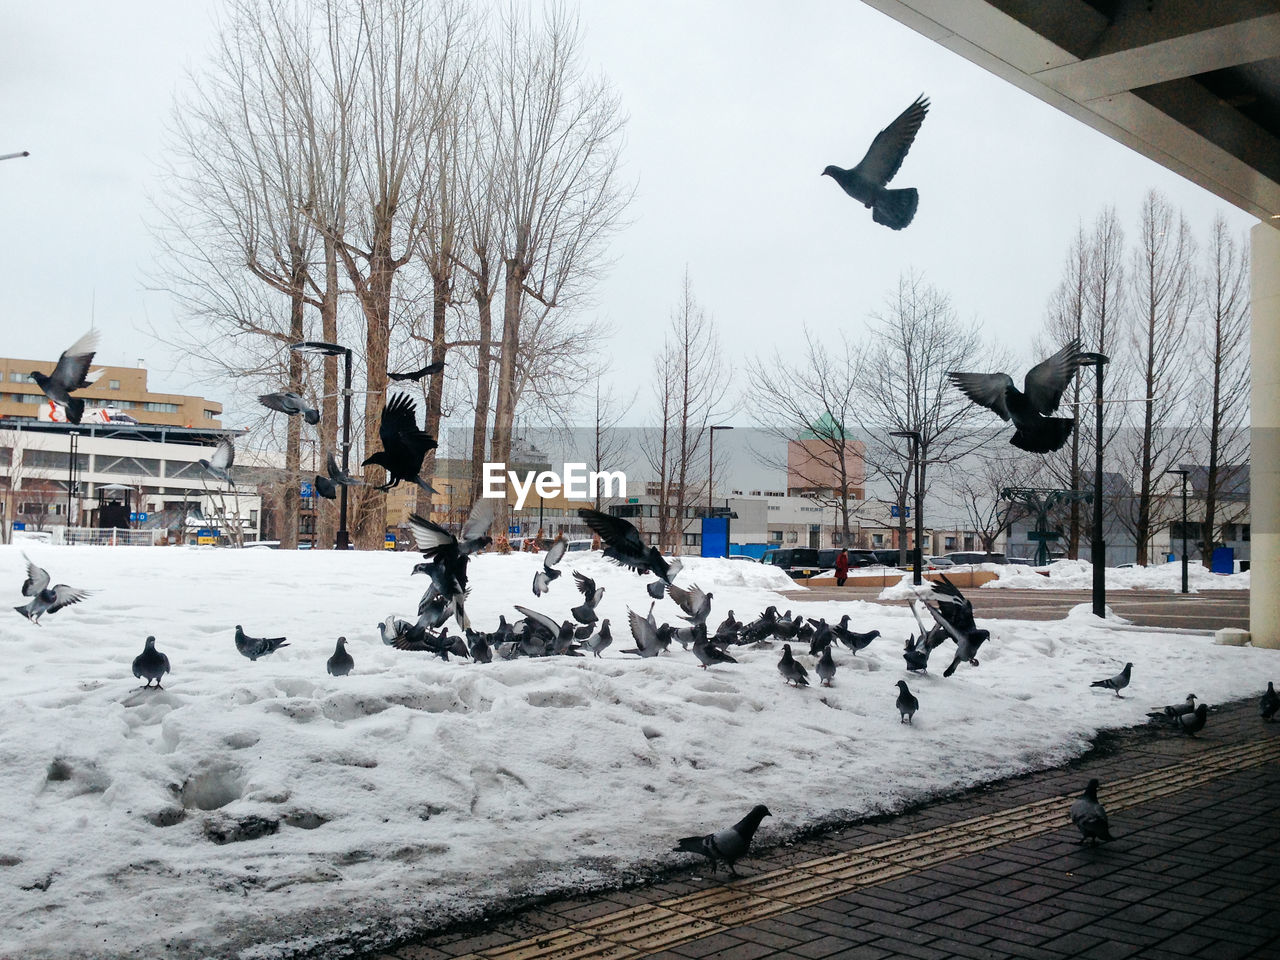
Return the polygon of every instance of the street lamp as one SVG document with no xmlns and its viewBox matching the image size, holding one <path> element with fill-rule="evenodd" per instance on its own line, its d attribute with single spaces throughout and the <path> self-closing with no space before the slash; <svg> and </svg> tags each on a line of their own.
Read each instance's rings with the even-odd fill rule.
<svg viewBox="0 0 1280 960">
<path fill-rule="evenodd" d="M 308 341 L 290 344 L 290 349 L 300 353 L 324 356 L 344 356 L 344 374 L 342 428 L 342 470 L 344 474 L 349 473 L 350 431 L 350 408 L 352 393 L 351 385 L 352 375 L 352 350 L 337 344 L 320 341 Z M 340 511 L 339 526 L 335 541 L 335 550 L 345 550 L 349 548 L 349 536 L 347 528 L 348 512 L 348 489 L 345 483 L 340 486 Z"/>
<path fill-rule="evenodd" d="M 1184 468 L 1166 469 L 1164 472 L 1181 476 L 1182 533 L 1181 576 L 1181 593 L 1189 594 L 1189 572 L 1187 526 L 1188 522 L 1187 513 L 1187 481 L 1190 470 Z"/>
<path fill-rule="evenodd" d="M 78 443 L 79 431 L 73 430 L 69 432 L 67 500 L 67 520 L 66 525 L 69 534 L 72 527 L 72 517 L 73 497 L 76 491 L 76 479 L 78 452 Z"/>
<path fill-rule="evenodd" d="M 914 530 L 915 541 L 913 555 L 913 582 L 916 586 L 922 583 L 922 540 L 923 536 L 922 511 L 922 493 L 920 480 L 921 466 L 919 452 L 922 437 L 918 431 L 892 431 L 890 436 L 908 439 L 910 443 L 910 465 L 915 489 L 914 504 L 915 519 Z"/>
<path fill-rule="evenodd" d="M 1094 509 L 1091 545 L 1093 612 L 1099 618 L 1105 618 L 1105 543 L 1103 537 L 1103 429 L 1104 365 L 1110 361 L 1106 355 L 1095 352 L 1082 352 L 1080 356 L 1081 365 L 1093 363 L 1096 373 L 1095 421 L 1095 468 L 1093 505 Z"/>
<path fill-rule="evenodd" d="M 22 151 L 0 155 L 0 160 L 4 160 L 17 158 L 21 158 L 29 156 L 29 151 Z"/>
</svg>

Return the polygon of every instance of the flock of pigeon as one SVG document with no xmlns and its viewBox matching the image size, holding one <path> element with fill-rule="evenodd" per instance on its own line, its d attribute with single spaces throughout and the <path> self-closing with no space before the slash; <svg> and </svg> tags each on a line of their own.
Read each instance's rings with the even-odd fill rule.
<svg viewBox="0 0 1280 960">
<path fill-rule="evenodd" d="M 496 501 L 478 500 L 458 534 L 415 514 L 408 522 L 423 559 L 411 572 L 429 578 L 414 622 L 391 615 L 377 625 L 383 642 L 393 648 L 489 662 L 496 658 L 600 655 L 613 643 L 609 620 L 595 614 L 605 589 L 577 570 L 573 576 L 582 601 L 561 621 L 523 605 L 514 605 L 521 618 L 510 623 L 502 615 L 494 632 L 475 631 L 466 612 L 469 558 L 489 545 Z M 712 593 L 674 585 L 682 562 L 664 557 L 626 520 L 585 508 L 578 513 L 603 542 L 605 557 L 639 574 L 656 577 L 646 588 L 652 600 L 647 615 L 627 611 L 634 647 L 620 652 L 645 658 L 660 656 L 675 642 L 692 651 L 702 668 L 738 662 L 728 651 L 734 645 L 783 643 L 777 670 L 789 686 L 809 686 L 808 671 L 792 652 L 792 644 L 806 645 L 822 685 L 832 686 L 838 666 L 832 651 L 842 645 L 855 656 L 881 634 L 851 631 L 847 614 L 837 623 L 778 612 L 772 605 L 747 624 L 737 620 L 732 609 L 712 633 L 709 627 Z M 1007 373 L 947 373 L 954 387 L 1016 427 L 1010 443 L 1028 452 L 1045 453 L 1060 449 L 1071 435 L 1075 419 L 1052 417 L 1078 368 L 1087 362 L 1078 339 L 1029 370 L 1021 392 Z M 916 188 L 888 189 L 926 117 L 930 103 L 923 95 L 875 137 L 863 160 L 851 170 L 829 165 L 822 173 L 871 210 L 875 222 L 900 231 L 912 222 L 920 200 Z M 955 643 L 954 656 L 942 675 L 949 678 L 963 661 L 978 666 L 977 652 L 991 634 L 974 622 L 972 605 L 944 575 L 921 602 L 934 623 L 927 627 L 914 601 L 911 608 L 921 631 L 906 640 L 903 655 L 908 671 L 926 672 L 931 653 L 948 639 Z M 418 426 L 415 401 L 401 392 L 385 402 L 378 431 L 382 447 L 362 461 L 386 469 L 385 491 L 404 481 L 435 493 L 420 471 L 436 440 Z M 98 345 L 93 329 L 62 353 L 51 374 L 30 373 L 48 399 L 63 406 L 70 423 L 81 423 L 85 401 L 72 393 L 92 384 L 87 375 Z M 681 838 L 675 850 L 706 856 L 714 872 L 722 862 L 730 870 L 747 852 L 768 807 L 758 804 L 737 824 L 709 835 Z M 52 583 L 49 574 L 27 558 L 27 577 L 21 592 L 31 601 L 15 609 L 33 622 L 92 595 L 90 591 Z M 1085 843 L 1112 840 L 1095 778 L 1069 809 Z M 1186 701 L 1150 715 L 1192 735 L 1204 727 L 1208 707 L 1189 694 Z M 134 676 L 158 687 L 171 664 L 150 635 L 133 663 Z M 265 407 L 318 425 L 322 414 L 294 391 L 260 395 Z M 532 594 L 541 599 L 559 577 L 566 544 L 562 539 L 549 548 L 533 580 Z M 326 474 L 314 477 L 318 495 L 335 500 L 339 488 L 364 483 L 339 468 L 332 451 L 326 451 Z M 289 644 L 286 638 L 252 638 L 237 624 L 233 640 L 239 653 L 254 662 Z M 224 437 L 207 460 L 199 461 L 209 475 L 233 487 L 234 444 Z M 895 706 L 902 723 L 910 724 L 921 705 L 904 680 L 898 680 Z M 349 675 L 355 664 L 341 636 L 325 667 L 332 676 Z M 658 624 L 652 610 L 667 595 L 681 608 L 683 625 Z M 1128 662 L 1120 674 L 1091 684 L 1119 694 L 1129 684 L 1133 665 Z M 387 374 L 392 381 L 413 381 L 442 372 L 443 362 L 412 372 Z M 1269 721 L 1276 717 L 1280 701 L 1271 683 L 1261 702 L 1261 715 Z M 463 633 L 449 636 L 447 622 L 453 617 Z"/>
</svg>

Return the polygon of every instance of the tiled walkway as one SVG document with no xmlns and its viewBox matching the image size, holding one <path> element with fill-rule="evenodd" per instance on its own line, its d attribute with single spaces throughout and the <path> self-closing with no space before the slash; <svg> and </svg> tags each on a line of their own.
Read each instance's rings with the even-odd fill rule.
<svg viewBox="0 0 1280 960">
<path fill-rule="evenodd" d="M 1155 726 L 1108 735 L 1099 748 L 1077 764 L 996 784 L 904 815 L 867 822 L 759 855 L 740 866 L 741 878 L 728 885 L 690 873 L 637 889 L 547 904 L 482 926 L 448 931 L 365 960 L 554 960 L 558 958 L 750 959 L 764 957 L 843 960 L 888 958 L 1125 958 L 1225 960 L 1274 956 L 1280 947 L 1280 724 L 1263 724 L 1252 698 L 1211 713 L 1207 726 L 1195 739 Z M 1066 813 L 1070 800 L 1096 775 L 1116 840 L 1096 849 L 1081 846 Z"/>
</svg>

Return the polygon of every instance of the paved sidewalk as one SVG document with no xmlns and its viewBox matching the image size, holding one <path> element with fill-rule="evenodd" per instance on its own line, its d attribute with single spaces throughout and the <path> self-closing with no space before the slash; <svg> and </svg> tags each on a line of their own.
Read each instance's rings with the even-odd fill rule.
<svg viewBox="0 0 1280 960">
<path fill-rule="evenodd" d="M 1275 956 L 1280 944 L 1280 724 L 1264 724 L 1258 716 L 1256 696 L 1212 712 L 1205 728 L 1195 739 L 1155 725 L 1104 735 L 1091 754 L 1065 767 L 993 784 L 898 816 L 877 818 L 765 852 L 741 865 L 742 878 L 727 885 L 690 870 L 641 888 L 551 903 L 478 926 L 450 930 L 365 960 L 555 960 L 559 958 L 624 958 L 746 960 L 768 957 L 812 960 L 986 958 L 1210 960 Z M 1117 840 L 1099 848 L 1082 847 L 1067 817 L 1067 805 L 1095 775 Z"/>
</svg>

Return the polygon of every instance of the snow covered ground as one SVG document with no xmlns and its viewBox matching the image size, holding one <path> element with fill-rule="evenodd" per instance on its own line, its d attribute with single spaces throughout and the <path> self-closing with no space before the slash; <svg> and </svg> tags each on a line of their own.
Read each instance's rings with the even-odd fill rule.
<svg viewBox="0 0 1280 960">
<path fill-rule="evenodd" d="M 856 658 L 841 649 L 834 688 L 789 689 L 775 671 L 780 649 L 733 648 L 741 662 L 704 671 L 680 646 L 654 661 L 624 658 L 627 606 L 648 610 L 643 580 L 590 555 L 569 555 L 548 596 L 535 600 L 529 587 L 540 557 L 484 555 L 472 562 L 471 617 L 487 628 L 516 601 L 560 618 L 579 600 L 567 570 L 582 569 L 607 588 L 601 608 L 618 638 L 603 659 L 555 658 L 480 665 L 394 651 L 380 643 L 375 624 L 389 613 L 411 614 L 426 581 L 408 576 L 416 554 L 26 546 L 27 552 L 59 581 L 99 592 L 35 625 L 11 613 L 0 618 L 0 794 L 6 815 L 0 819 L 0 957 L 282 957 L 344 943 L 374 946 L 432 919 L 462 918 L 540 891 L 616 881 L 688 859 L 670 851 L 676 838 L 728 825 L 758 801 L 771 807 L 760 836 L 767 842 L 816 821 L 890 811 L 926 797 L 1065 760 L 1081 752 L 1099 729 L 1143 723 L 1145 711 L 1195 693 L 1210 703 L 1259 692 L 1280 663 L 1273 651 L 1215 646 L 1205 638 L 1115 630 L 1088 616 L 1052 622 L 995 621 L 978 669 L 964 664 L 950 680 L 941 678 L 951 644 L 935 653 L 936 673 L 907 675 L 900 650 L 914 623 L 907 610 L 870 603 L 815 602 L 772 592 L 793 584 L 775 569 L 737 561 L 690 560 L 679 581 L 712 590 L 715 623 L 730 609 L 747 621 L 769 603 L 885 634 Z M 129 666 L 150 633 L 174 665 L 162 691 L 139 689 Z M 288 635 L 291 644 L 258 663 L 240 657 L 231 638 L 237 622 L 254 636 Z M 15 605 L 25 568 L 18 548 L 0 548 L 0 578 Z M 345 679 L 326 676 L 325 662 L 339 633 L 348 637 L 356 671 Z M 922 701 L 913 726 L 900 725 L 893 704 L 902 677 Z M 1087 685 L 1117 672 L 1127 659 L 1136 665 L 1125 700 Z M 674 620 L 677 607 L 663 599 L 655 615 Z"/>
<path fill-rule="evenodd" d="M 990 570 L 999 574 L 999 579 L 983 584 L 984 588 L 1044 589 L 1065 590 L 1092 588 L 1092 564 L 1082 560 L 1062 560 L 1039 570 L 1047 570 L 1048 577 L 1031 566 L 982 564 L 978 569 Z M 1176 592 L 1181 590 L 1181 561 L 1141 567 L 1108 568 L 1106 572 L 1106 589 L 1146 589 Z M 1207 589 L 1249 589 L 1250 577 L 1248 572 L 1226 575 L 1212 573 L 1197 561 L 1188 565 L 1188 587 L 1191 592 Z"/>
</svg>

